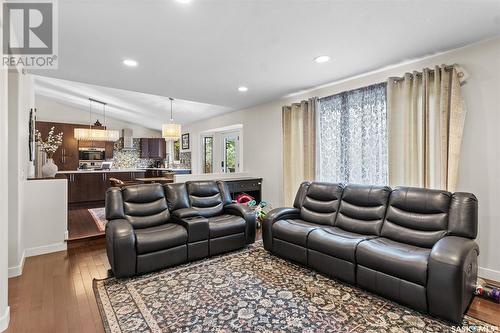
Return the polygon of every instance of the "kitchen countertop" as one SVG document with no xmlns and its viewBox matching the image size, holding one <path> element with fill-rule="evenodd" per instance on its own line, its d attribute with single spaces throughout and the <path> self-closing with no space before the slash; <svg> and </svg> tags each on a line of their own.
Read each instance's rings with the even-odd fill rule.
<svg viewBox="0 0 500 333">
<path fill-rule="evenodd" d="M 112 172 L 110 173 L 117 172 L 143 172 L 147 170 L 156 170 L 173 171 L 171 172 L 180 171 L 189 171 L 192 169 L 188 169 L 164 168 L 124 168 L 122 169 L 98 170 L 86 169 L 88 170 L 82 169 L 78 170 L 58 171 L 58 174 L 84 173 L 105 173 Z"/>
<path fill-rule="evenodd" d="M 191 169 L 189 168 L 163 168 L 147 167 L 149 168 L 144 168 L 142 169 L 149 170 L 154 170 L 171 171 L 191 171 Z"/>
<path fill-rule="evenodd" d="M 62 174 L 83 173 L 105 173 L 134 172 L 143 172 L 146 170 L 143 168 L 128 168 L 126 169 L 120 169 L 100 170 L 90 170 L 92 169 L 84 170 L 74 170 L 62 171 L 58 171 L 58 174 Z"/>
</svg>

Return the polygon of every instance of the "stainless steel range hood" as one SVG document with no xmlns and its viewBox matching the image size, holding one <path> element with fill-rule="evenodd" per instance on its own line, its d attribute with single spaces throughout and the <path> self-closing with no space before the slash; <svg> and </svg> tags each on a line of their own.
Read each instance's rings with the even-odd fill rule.
<svg viewBox="0 0 500 333">
<path fill-rule="evenodd" d="M 133 133 L 132 129 L 128 128 L 124 128 L 122 131 L 122 141 L 123 143 L 122 150 L 135 150 L 135 149 L 133 145 L 133 136 L 132 138 Z"/>
</svg>

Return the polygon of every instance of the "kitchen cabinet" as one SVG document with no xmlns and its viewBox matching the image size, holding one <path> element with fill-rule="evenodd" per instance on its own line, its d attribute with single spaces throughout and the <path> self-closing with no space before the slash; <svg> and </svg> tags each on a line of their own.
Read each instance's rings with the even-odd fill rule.
<svg viewBox="0 0 500 333">
<path fill-rule="evenodd" d="M 57 134 L 63 131 L 63 140 L 62 144 L 54 154 L 53 159 L 59 170 L 62 171 L 77 170 L 79 166 L 79 147 L 87 147 L 106 148 L 106 159 L 111 159 L 113 156 L 114 142 L 92 141 L 94 142 L 86 141 L 79 141 L 74 138 L 74 128 L 88 128 L 88 125 L 61 123 L 37 121 L 36 124 L 36 128 L 41 134 L 43 139 L 47 138 L 48 133 L 53 126 L 54 128 L 54 133 Z M 93 126 L 93 128 L 104 129 L 104 127 L 99 127 Z"/>
<path fill-rule="evenodd" d="M 71 204 L 87 202 L 104 201 L 106 190 L 111 187 L 109 178 L 116 178 L 125 181 L 130 181 L 136 178 L 142 178 L 146 175 L 144 171 L 121 172 L 100 172 L 97 171 L 93 172 L 78 172 L 65 174 L 68 180 L 68 202 Z"/>
<path fill-rule="evenodd" d="M 141 158 L 160 159 L 166 159 L 166 143 L 165 139 L 161 138 L 140 138 L 141 146 Z"/>
</svg>

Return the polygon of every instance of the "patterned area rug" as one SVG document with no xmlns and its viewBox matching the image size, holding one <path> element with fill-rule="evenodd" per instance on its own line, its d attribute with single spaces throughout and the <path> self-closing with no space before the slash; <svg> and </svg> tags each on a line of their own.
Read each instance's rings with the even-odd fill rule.
<svg viewBox="0 0 500 333">
<path fill-rule="evenodd" d="M 101 208 L 96 208 L 88 209 L 88 210 L 92 217 L 99 231 L 105 231 L 105 226 L 107 222 L 106 218 L 105 217 L 105 208 L 103 207 Z"/>
<path fill-rule="evenodd" d="M 262 332 L 455 332 L 454 328 L 447 323 L 414 311 L 354 287 L 326 277 L 308 269 L 270 255 L 258 244 L 238 252 L 130 279 L 122 280 L 111 278 L 103 280 L 94 280 L 94 290 L 105 328 L 108 332 Z M 463 323 L 464 332 L 469 332 L 471 327 L 490 327 L 490 325 L 466 316 Z"/>
</svg>

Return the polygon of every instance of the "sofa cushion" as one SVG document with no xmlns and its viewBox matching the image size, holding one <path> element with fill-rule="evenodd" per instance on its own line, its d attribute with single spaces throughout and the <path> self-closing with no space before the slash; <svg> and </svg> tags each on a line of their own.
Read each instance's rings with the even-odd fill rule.
<svg viewBox="0 0 500 333">
<path fill-rule="evenodd" d="M 186 182 L 186 187 L 187 189 L 190 206 L 198 211 L 200 215 L 207 217 L 215 216 L 222 213 L 223 207 L 223 198 L 220 192 L 220 189 L 216 181 L 194 181 L 192 182 Z"/>
<path fill-rule="evenodd" d="M 319 227 L 319 225 L 298 219 L 291 220 L 280 220 L 274 223 L 272 229 L 273 237 L 301 246 L 306 247 L 307 242 L 307 238 L 310 232 L 315 229 Z"/>
<path fill-rule="evenodd" d="M 377 236 L 362 235 L 346 231 L 337 227 L 320 227 L 320 228 L 313 230 L 309 235 L 307 244 L 309 249 L 318 251 L 328 255 L 355 263 L 355 254 L 357 245 L 364 240 L 372 238 Z"/>
<path fill-rule="evenodd" d="M 185 228 L 177 224 L 169 223 L 152 227 L 135 230 L 136 240 L 136 246 L 138 254 L 144 254 L 171 248 L 180 245 L 186 244 L 188 236 Z"/>
<path fill-rule="evenodd" d="M 338 214 L 335 225 L 344 229 L 355 233 L 371 235 L 379 235 L 385 215 L 389 198 L 391 191 L 389 187 L 384 186 L 362 185 L 356 185 L 352 184 L 345 187 L 343 191 Z"/>
<path fill-rule="evenodd" d="M 164 224 L 169 220 L 170 216 L 164 192 L 162 186 L 159 184 L 143 184 L 125 187 L 122 191 L 124 216 L 132 225 L 134 229 L 151 227 Z"/>
<path fill-rule="evenodd" d="M 415 283 L 425 286 L 427 279 L 427 266 L 430 253 L 430 249 L 419 247 L 397 242 L 386 238 L 374 238 L 376 239 L 367 240 L 360 243 L 357 248 L 356 257 L 357 264 L 390 275 Z"/>
<path fill-rule="evenodd" d="M 210 238 L 214 238 L 219 237 L 231 235 L 239 233 L 244 233 L 246 225 L 245 220 L 241 217 L 233 215 L 223 214 L 225 215 L 221 215 L 208 218 L 209 228 L 209 232 Z"/>
<path fill-rule="evenodd" d="M 447 234 L 448 230 L 448 218 L 451 199 L 451 193 L 446 191 L 421 188 L 401 187 L 397 187 L 391 193 L 384 223 L 381 232 L 381 236 L 400 242 L 410 244 L 421 247 L 431 248 L 436 242 Z"/>
<path fill-rule="evenodd" d="M 333 226 L 335 221 L 343 188 L 341 184 L 324 183 L 316 182 L 309 185 L 305 196 L 302 201 L 300 214 L 302 220 L 313 223 Z"/>
</svg>

